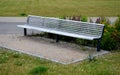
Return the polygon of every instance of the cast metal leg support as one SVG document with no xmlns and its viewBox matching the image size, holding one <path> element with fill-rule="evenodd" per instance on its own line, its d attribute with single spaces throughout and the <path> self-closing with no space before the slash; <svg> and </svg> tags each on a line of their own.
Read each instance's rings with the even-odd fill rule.
<svg viewBox="0 0 120 75">
<path fill-rule="evenodd" d="M 100 51 L 100 43 L 101 39 L 96 40 L 98 41 L 97 47 L 97 51 Z"/>
<path fill-rule="evenodd" d="M 27 30 L 28 29 L 24 28 L 24 36 L 27 36 Z"/>
</svg>

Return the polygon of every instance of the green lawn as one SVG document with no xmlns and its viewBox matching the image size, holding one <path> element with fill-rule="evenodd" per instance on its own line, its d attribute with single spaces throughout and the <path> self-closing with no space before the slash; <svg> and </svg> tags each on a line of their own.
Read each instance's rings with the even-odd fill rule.
<svg viewBox="0 0 120 75">
<path fill-rule="evenodd" d="M 86 16 L 115 16 L 120 15 L 120 1 L 118 0 L 0 0 L 0 16 L 19 16 L 23 14 L 28 14 L 26 15 L 30 14 L 44 16 L 81 16 L 79 15 Z"/>
<path fill-rule="evenodd" d="M 96 58 L 94 59 L 96 60 L 91 62 L 87 60 L 80 62 L 76 63 L 67 65 L 64 65 L 56 63 L 43 59 L 42 59 L 35 57 L 20 53 L 9 50 L 3 49 L 1 47 L 0 52 L 0 75 L 119 75 L 120 73 L 120 49 L 119 51 L 115 51 L 103 56 Z M 39 74 L 37 73 L 40 72 Z M 37 66 L 37 70 L 36 68 Z"/>
</svg>

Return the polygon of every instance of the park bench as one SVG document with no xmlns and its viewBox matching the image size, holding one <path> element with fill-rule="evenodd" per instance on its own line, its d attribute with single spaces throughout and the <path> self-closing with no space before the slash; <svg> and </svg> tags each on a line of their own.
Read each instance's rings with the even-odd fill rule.
<svg viewBox="0 0 120 75">
<path fill-rule="evenodd" d="M 102 24 L 91 23 L 85 22 L 75 21 L 71 20 L 67 20 L 56 18 L 50 17 L 46 17 L 36 16 L 30 15 L 27 17 L 27 21 L 25 25 L 16 25 L 19 27 L 24 28 L 24 33 L 25 37 L 27 34 L 27 29 L 30 29 L 44 32 L 56 34 L 58 35 L 56 39 L 56 42 L 60 41 L 59 40 L 58 36 L 60 35 L 67 36 L 71 37 L 84 39 L 91 40 L 97 40 L 97 51 L 100 51 L 100 43 L 103 33 L 104 29 L 104 25 Z"/>
</svg>

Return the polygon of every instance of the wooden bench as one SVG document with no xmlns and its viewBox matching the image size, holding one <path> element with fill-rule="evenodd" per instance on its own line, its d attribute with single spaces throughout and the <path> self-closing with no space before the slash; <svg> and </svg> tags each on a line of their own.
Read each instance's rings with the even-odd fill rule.
<svg viewBox="0 0 120 75">
<path fill-rule="evenodd" d="M 59 35 L 67 36 L 71 37 L 84 39 L 91 40 L 98 40 L 97 49 L 97 51 L 100 51 L 100 43 L 103 33 L 104 29 L 104 25 L 102 24 L 90 23 L 77 21 L 69 20 L 60 19 L 58 18 L 46 17 L 36 16 L 30 15 L 27 17 L 27 21 L 25 25 L 16 25 L 19 27 L 24 28 L 24 34 L 26 37 L 27 33 L 27 29 L 37 30 L 40 31 L 44 32 L 51 33 Z M 56 42 L 60 41 L 59 40 L 57 37 Z"/>
</svg>

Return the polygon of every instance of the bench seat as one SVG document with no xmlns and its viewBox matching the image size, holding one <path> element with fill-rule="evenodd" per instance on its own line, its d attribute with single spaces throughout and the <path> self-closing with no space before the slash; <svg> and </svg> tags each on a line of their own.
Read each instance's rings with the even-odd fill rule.
<svg viewBox="0 0 120 75">
<path fill-rule="evenodd" d="M 47 28 L 47 29 L 43 27 L 42 29 L 42 27 L 40 28 L 27 25 L 18 25 L 18 27 L 24 28 L 31 29 L 44 32 L 57 34 L 66 36 L 70 36 L 71 37 L 84 39 L 89 40 L 93 40 L 101 38 L 99 37 L 92 36 L 82 35 L 84 34 L 81 35 L 70 33 L 62 31 L 60 31 L 56 29 L 56 30 L 51 28 Z"/>
</svg>

